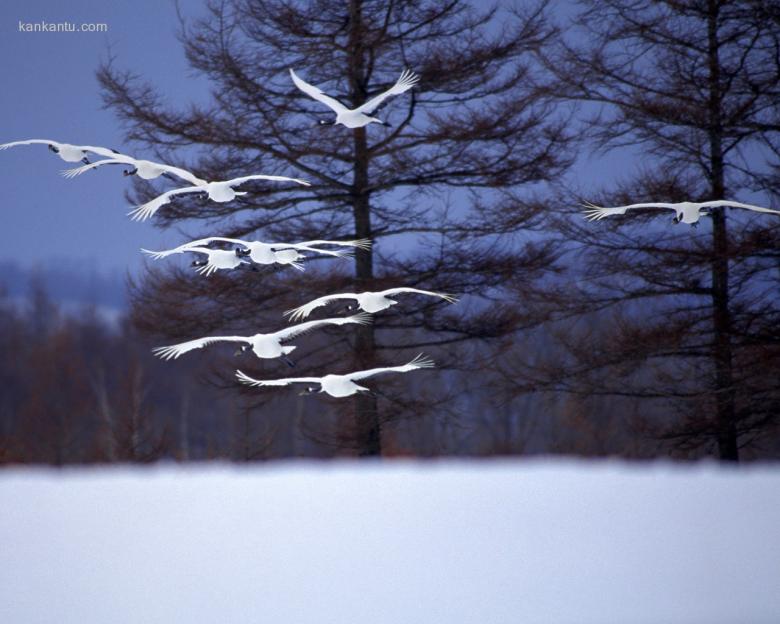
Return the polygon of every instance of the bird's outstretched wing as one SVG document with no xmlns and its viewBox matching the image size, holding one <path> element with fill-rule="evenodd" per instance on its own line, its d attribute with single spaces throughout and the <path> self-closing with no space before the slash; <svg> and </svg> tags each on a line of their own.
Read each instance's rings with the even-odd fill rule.
<svg viewBox="0 0 780 624">
<path fill-rule="evenodd" d="M 288 247 L 318 247 L 323 245 L 344 246 L 362 249 L 367 251 L 371 249 L 372 243 L 371 239 L 357 239 L 355 240 L 315 240 L 305 241 L 293 244 L 278 244 L 278 245 Z M 277 245 L 275 242 L 272 246 Z"/>
<path fill-rule="evenodd" d="M 284 316 L 289 316 L 289 322 L 297 321 L 308 317 L 313 310 L 324 306 L 333 301 L 341 299 L 356 299 L 356 295 L 351 293 L 344 293 L 320 297 L 296 308 L 288 310 L 283 313 Z"/>
<path fill-rule="evenodd" d="M 625 214 L 626 211 L 631 209 L 652 208 L 657 208 L 677 210 L 679 208 L 673 204 L 656 202 L 648 203 L 640 203 L 615 207 L 604 207 L 598 206 L 589 202 L 583 202 L 585 218 L 591 221 L 600 220 L 609 216 Z"/>
<path fill-rule="evenodd" d="M 293 182 L 305 186 L 311 186 L 311 184 L 307 181 L 300 179 L 283 176 L 256 174 L 232 179 L 228 181 L 229 186 L 234 187 L 252 180 L 264 180 L 284 182 Z"/>
<path fill-rule="evenodd" d="M 408 287 L 399 287 L 385 290 L 378 293 L 387 296 L 402 293 L 415 293 L 430 296 L 441 298 L 450 303 L 455 303 L 459 300 L 455 296 L 444 293 L 440 293 Z"/>
<path fill-rule="evenodd" d="M 60 173 L 67 178 L 73 178 L 85 172 L 104 165 L 113 165 L 117 164 L 136 165 L 137 160 L 131 157 L 120 154 L 113 153 L 109 151 L 108 154 L 100 154 L 108 157 L 107 159 L 70 169 L 64 170 Z M 207 181 L 198 178 L 190 172 L 181 168 L 160 163 L 153 164 L 165 172 L 178 177 L 196 186 L 203 186 L 207 185 Z"/>
<path fill-rule="evenodd" d="M 94 153 L 105 158 L 113 158 L 121 156 L 125 156 L 115 150 L 107 148 L 95 146 L 85 145 L 77 146 L 81 150 L 89 152 Z"/>
<path fill-rule="evenodd" d="M 162 259 L 174 254 L 178 254 L 188 252 L 198 252 L 208 254 L 210 250 L 204 247 L 200 247 L 198 245 L 207 244 L 203 242 L 210 239 L 201 239 L 203 240 L 189 242 L 172 249 L 160 251 L 148 250 L 141 247 L 141 251 L 156 260 Z"/>
<path fill-rule="evenodd" d="M 286 341 L 323 326 L 330 325 L 356 324 L 365 325 L 370 324 L 373 320 L 371 315 L 366 313 L 360 313 L 352 316 L 337 318 L 331 318 L 301 323 L 274 333 L 273 335 L 280 341 Z"/>
<path fill-rule="evenodd" d="M 363 379 L 371 376 L 391 372 L 403 373 L 423 368 L 432 368 L 436 366 L 431 359 L 420 354 L 411 361 L 404 365 L 393 367 L 378 368 L 355 372 L 350 374 L 343 375 L 353 381 Z"/>
<path fill-rule="evenodd" d="M 151 217 L 163 206 L 169 203 L 172 196 L 179 194 L 204 192 L 203 188 L 199 186 L 193 186 L 189 187 L 185 187 L 168 191 L 127 213 L 133 221 L 142 221 Z"/>
<path fill-rule="evenodd" d="M 258 380 L 251 377 L 239 370 L 236 371 L 236 376 L 239 381 L 244 384 L 256 387 L 269 386 L 286 386 L 295 383 L 320 383 L 322 379 L 311 377 L 289 378 L 285 378 L 273 380 Z"/>
<path fill-rule="evenodd" d="M 155 260 L 162 259 L 170 255 L 178 253 L 182 253 L 182 249 L 177 248 L 169 250 L 157 251 L 141 248 L 141 252 L 148 255 Z"/>
<path fill-rule="evenodd" d="M 758 212 L 767 213 L 780 214 L 780 211 L 734 201 L 724 200 L 715 200 L 713 201 L 704 202 L 700 205 L 704 207 L 736 207 Z"/>
<path fill-rule="evenodd" d="M 290 68 L 290 75 L 296 87 L 314 99 L 326 105 L 337 114 L 349 111 L 348 109 L 336 99 L 329 96 L 321 90 L 298 77 L 292 68 Z"/>
<path fill-rule="evenodd" d="M 133 165 L 134 161 L 132 158 L 128 157 L 113 155 L 113 157 L 73 168 L 64 170 L 60 172 L 63 177 L 70 179 L 72 179 L 82 174 L 87 171 L 92 170 L 105 165 Z"/>
<path fill-rule="evenodd" d="M 155 259 L 159 259 L 164 258 L 170 255 L 190 251 L 194 247 L 208 246 L 212 242 L 224 242 L 241 245 L 246 247 L 247 243 L 239 239 L 235 239 L 223 237 L 207 237 L 209 238 L 200 239 L 188 242 L 172 249 L 157 252 L 141 249 L 144 253 L 151 255 Z"/>
<path fill-rule="evenodd" d="M 389 89 L 371 99 L 356 109 L 357 113 L 369 114 L 375 111 L 387 98 L 404 92 L 416 85 L 420 77 L 409 70 L 404 70 L 394 85 Z"/>
<path fill-rule="evenodd" d="M 201 238 L 201 239 L 180 245 L 171 249 L 166 249 L 162 251 L 152 251 L 141 247 L 141 251 L 149 255 L 157 261 L 177 253 L 183 253 L 186 251 L 192 251 L 192 247 L 199 247 L 203 245 L 207 245 L 213 241 L 238 242 L 231 238 L 222 238 L 218 236 L 213 236 L 209 238 Z"/>
<path fill-rule="evenodd" d="M 206 186 L 208 182 L 195 176 L 194 174 L 184 169 L 174 166 L 154 163 L 166 172 L 176 176 L 196 186 Z"/>
<path fill-rule="evenodd" d="M 305 245 L 297 244 L 293 247 L 297 251 L 301 250 L 344 259 L 348 259 L 354 257 L 354 250 L 351 249 L 347 250 L 329 250 Z"/>
<path fill-rule="evenodd" d="M 211 337 L 205 337 L 169 346 L 159 347 L 152 349 L 153 354 L 165 360 L 177 359 L 183 354 L 217 342 L 227 341 L 228 342 L 238 342 L 251 343 L 247 337 L 239 336 L 215 336 Z"/>
<path fill-rule="evenodd" d="M 0 144 L 0 151 L 8 149 L 12 147 L 24 145 L 38 144 L 55 145 L 59 145 L 60 143 L 56 141 L 37 139 L 32 139 L 30 140 L 17 141 Z"/>
</svg>

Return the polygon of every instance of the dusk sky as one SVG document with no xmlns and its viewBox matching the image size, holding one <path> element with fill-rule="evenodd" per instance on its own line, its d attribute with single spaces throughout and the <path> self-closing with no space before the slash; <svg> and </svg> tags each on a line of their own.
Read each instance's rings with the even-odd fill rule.
<svg viewBox="0 0 780 624">
<path fill-rule="evenodd" d="M 173 2 L 109 2 L 86 0 L 64 3 L 35 0 L 0 3 L 0 53 L 4 61 L 0 66 L 0 80 L 6 87 L 0 97 L 0 142 L 37 138 L 105 146 L 135 154 L 139 152 L 122 140 L 122 129 L 110 111 L 103 110 L 95 74 L 96 67 L 112 51 L 121 66 L 141 73 L 183 102 L 205 94 L 204 85 L 189 75 L 183 53 L 175 35 L 177 24 L 176 8 Z M 87 262 L 100 272 L 138 268 L 141 262 L 139 248 L 177 242 L 180 237 L 176 232 L 164 232 L 147 223 L 133 223 L 124 215 L 130 208 L 123 195 L 129 184 L 117 169 L 92 172 L 74 180 L 66 180 L 57 174 L 70 165 L 49 153 L 44 146 L 25 146 L 4 151 L 0 156 L 0 185 L 3 190 L 4 222 L 0 260 L 13 260 L 25 267 L 67 260 Z M 108 33 L 32 33 L 19 31 L 19 22 L 107 23 Z M 197 9 L 201 3 L 188 3 Z"/>
<path fill-rule="evenodd" d="M 158 87 L 176 105 L 209 98 L 209 85 L 191 73 L 176 35 L 178 24 L 175 3 L 155 0 L 110 2 L 87 0 L 58 3 L 45 0 L 0 2 L 0 53 L 5 61 L 0 67 L 0 81 L 7 86 L 0 98 L 0 142 L 37 138 L 104 146 L 142 157 L 149 155 L 123 141 L 122 129 L 111 111 L 103 109 L 95 74 L 96 67 L 111 53 L 116 57 L 117 66 L 138 73 Z M 46 266 L 55 263 L 82 264 L 99 273 L 136 271 L 143 263 L 139 248 L 163 248 L 181 243 L 182 233 L 170 230 L 165 232 L 148 223 L 132 223 L 125 215 L 131 207 L 123 196 L 130 184 L 116 169 L 95 171 L 70 181 L 57 174 L 69 165 L 48 152 L 43 145 L 14 148 L 0 153 L 0 186 L 3 190 L 4 223 L 0 261 L 12 261 L 23 267 Z M 579 188 L 594 188 L 637 165 L 624 154 L 612 153 L 605 158 L 586 154 L 569 178 Z M 106 23 L 108 33 L 39 33 L 20 32 L 19 23 L 43 22 Z M 182 2 L 184 16 L 190 18 L 202 11 L 202 2 Z M 555 206 L 550 209 L 578 211 L 578 207 Z M 572 3 L 560 2 L 560 7 L 567 13 Z M 196 225 L 189 234 L 201 234 Z"/>
</svg>

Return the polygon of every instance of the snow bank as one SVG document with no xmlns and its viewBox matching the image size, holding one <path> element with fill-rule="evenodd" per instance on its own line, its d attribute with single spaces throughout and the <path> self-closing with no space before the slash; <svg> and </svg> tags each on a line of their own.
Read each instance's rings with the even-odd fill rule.
<svg viewBox="0 0 780 624">
<path fill-rule="evenodd" d="M 515 462 L 466 462 L 300 463 L 246 468 L 226 466 L 93 469 L 59 471 L 15 469 L 0 472 L 0 623 L 187 623 L 216 622 L 429 624 L 434 623 L 749 623 L 780 622 L 780 468 L 725 469 L 712 465 L 684 466 L 608 463 L 519 461 Z"/>
</svg>

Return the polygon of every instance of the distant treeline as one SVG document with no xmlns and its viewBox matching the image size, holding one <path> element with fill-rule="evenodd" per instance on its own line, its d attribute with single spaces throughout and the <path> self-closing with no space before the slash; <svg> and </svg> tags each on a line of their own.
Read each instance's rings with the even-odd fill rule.
<svg viewBox="0 0 780 624">
<path fill-rule="evenodd" d="M 183 26 L 178 38 L 194 74 L 211 85 L 202 102 L 181 101 L 113 58 L 97 68 L 100 93 L 138 154 L 151 154 L 211 181 L 257 172 L 304 176 L 312 186 L 251 182 L 233 202 L 200 201 L 191 193 L 160 207 L 154 225 L 234 238 L 279 242 L 372 239 L 348 261 L 306 258 L 306 272 L 264 265 L 256 272 L 220 271 L 206 279 L 181 262 L 152 263 L 129 284 L 126 318 L 108 326 L 97 313 L 61 314 L 38 287 L 27 310 L 7 304 L 3 311 L 0 422 L 3 461 L 73 462 L 225 457 L 242 460 L 278 457 L 485 455 L 547 453 L 740 460 L 780 456 L 780 216 L 719 205 L 690 226 L 659 202 L 749 201 L 768 208 L 780 198 L 780 6 L 751 0 L 696 2 L 579 1 L 561 13 L 557 3 L 501 3 L 489 9 L 467 1 L 254 3 L 209 1 L 208 18 Z M 283 312 L 326 294 L 383 290 L 401 285 L 457 295 L 459 304 L 410 295 L 363 326 L 319 331 L 295 340 L 295 376 L 318 376 L 402 363 L 423 352 L 438 368 L 370 380 L 371 391 L 346 400 L 300 395 L 292 388 L 239 388 L 235 368 L 261 379 L 287 376 L 291 370 L 279 361 L 235 356 L 226 345 L 214 345 L 169 363 L 153 359 L 149 348 L 211 335 L 249 335 L 284 325 Z M 386 89 L 405 66 L 421 76 L 417 87 L 390 100 L 380 114 L 391 125 L 351 129 L 315 123 L 333 119 L 289 80 L 290 67 L 354 107 Z M 604 169 L 595 180 L 581 168 L 596 154 L 622 155 L 626 149 L 642 156 L 638 167 L 622 177 Z M 127 197 L 133 205 L 146 204 L 169 188 L 168 182 L 136 179 Z M 588 201 L 612 208 L 603 220 L 587 221 L 581 211 Z M 311 314 L 342 314 L 334 307 Z"/>
<path fill-rule="evenodd" d="M 352 418 L 351 403 L 320 396 L 299 396 L 293 391 L 256 391 L 242 393 L 219 373 L 236 369 L 232 350 L 195 353 L 174 362 L 163 362 L 150 355 L 151 341 L 141 336 L 124 316 L 117 324 L 86 305 L 78 314 L 64 313 L 37 282 L 23 304 L 0 296 L 0 463 L 86 464 L 100 462 L 148 462 L 166 459 L 180 461 L 218 459 L 245 461 L 295 457 L 323 458 L 356 454 L 343 430 Z M 645 401 L 582 395 L 565 391 L 515 394 L 514 386 L 499 368 L 486 367 L 479 374 L 437 370 L 423 379 L 410 376 L 391 386 L 413 395 L 447 397 L 433 407 L 404 405 L 384 423 L 385 456 L 479 456 L 553 453 L 587 456 L 658 457 L 697 458 L 712 452 L 704 445 L 682 446 L 659 435 L 659 426 L 675 422 L 676 414 L 663 399 L 650 407 Z M 538 332 L 504 348 L 503 363 L 530 351 L 552 353 L 555 349 L 552 338 Z M 775 429 L 766 429 L 760 443 L 747 448 L 745 458 L 779 458 L 780 450 Z M 381 382 L 374 385 L 392 415 L 394 404 Z M 269 367 L 269 377 L 287 374 L 286 367 Z M 483 363 L 493 361 L 487 351 Z"/>
</svg>

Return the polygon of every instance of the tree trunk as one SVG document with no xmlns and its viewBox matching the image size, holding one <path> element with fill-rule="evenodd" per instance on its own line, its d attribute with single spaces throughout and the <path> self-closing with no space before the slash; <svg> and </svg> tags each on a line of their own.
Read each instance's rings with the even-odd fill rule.
<svg viewBox="0 0 780 624">
<path fill-rule="evenodd" d="M 713 351 L 715 362 L 715 370 L 718 451 L 720 459 L 727 461 L 738 461 L 738 450 L 735 413 L 735 395 L 733 382 L 728 247 L 728 234 L 725 214 L 722 209 L 713 213 L 712 301 L 713 305 Z M 718 4 L 715 0 L 709 0 L 708 35 L 709 52 L 710 106 L 710 151 L 712 199 L 723 199 L 725 194 L 724 163 L 722 147 L 722 134 L 719 45 L 717 32 Z"/>
<path fill-rule="evenodd" d="M 359 239 L 372 239 L 368 168 L 370 159 L 366 131 L 364 127 L 353 129 L 354 158 L 352 196 L 353 215 L 355 224 L 355 237 Z M 360 456 L 376 456 L 381 454 L 381 435 L 377 401 L 374 395 L 358 394 L 355 399 L 355 442 Z M 350 69 L 352 105 L 357 106 L 365 101 L 365 72 L 362 42 L 362 0 L 350 0 Z M 373 325 L 358 326 L 356 336 L 356 363 L 362 368 L 373 364 L 375 347 Z M 370 289 L 373 278 L 373 250 L 356 249 L 355 270 L 357 292 Z"/>
<path fill-rule="evenodd" d="M 363 456 L 381 455 L 381 441 L 379 417 L 376 396 L 368 394 L 359 394 L 356 398 L 356 423 L 357 445 L 359 454 Z M 365 169 L 367 158 L 358 157 L 355 164 L 356 182 L 354 191 L 353 208 L 355 223 L 356 238 L 371 238 L 370 210 L 369 197 L 357 182 L 358 172 Z M 357 326 L 356 340 L 357 364 L 362 368 L 373 366 L 375 349 L 374 329 L 373 325 Z M 358 249 L 355 255 L 356 285 L 358 292 L 370 289 L 373 276 L 372 251 Z M 355 129 L 355 140 L 356 148 L 360 146 L 365 150 L 365 128 Z M 361 152 L 356 149 L 356 154 Z"/>
</svg>

